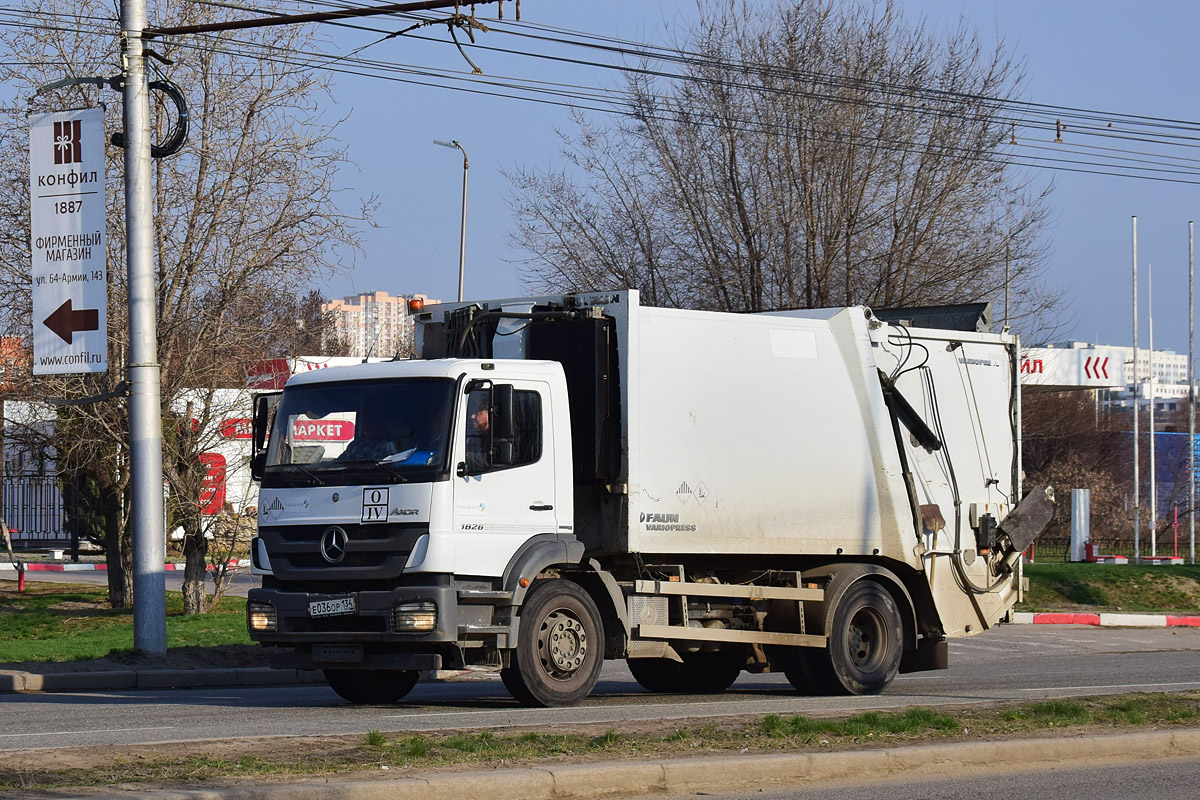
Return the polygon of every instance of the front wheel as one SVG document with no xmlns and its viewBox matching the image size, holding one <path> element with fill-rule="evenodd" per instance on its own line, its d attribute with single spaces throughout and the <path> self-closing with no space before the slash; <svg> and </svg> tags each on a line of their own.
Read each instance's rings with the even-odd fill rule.
<svg viewBox="0 0 1200 800">
<path fill-rule="evenodd" d="M 822 651 L 803 651 L 800 660 L 807 683 L 821 693 L 854 694 L 881 694 L 898 674 L 902 653 L 902 622 L 896 602 L 888 591 L 878 584 L 868 580 L 861 580 L 850 587 L 842 596 L 834 613 L 827 648 Z"/>
<path fill-rule="evenodd" d="M 579 585 L 567 580 L 555 579 L 541 582 L 531 589 L 521 610 L 516 649 L 512 650 L 510 666 L 501 670 L 502 681 L 513 697 L 526 706 L 573 706 L 588 696 L 598 680 L 603 661 L 604 641 L 599 611 L 590 596 Z"/>
<path fill-rule="evenodd" d="M 395 703 L 404 697 L 414 688 L 419 678 L 419 671 L 409 670 L 325 669 L 324 675 L 327 682 L 334 691 L 345 700 L 357 704 L 373 704 L 378 705 Z"/>
</svg>

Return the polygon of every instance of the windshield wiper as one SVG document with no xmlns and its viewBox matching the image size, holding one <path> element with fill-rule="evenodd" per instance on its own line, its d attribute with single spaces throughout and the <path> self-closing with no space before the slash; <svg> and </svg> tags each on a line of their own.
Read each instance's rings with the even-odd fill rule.
<svg viewBox="0 0 1200 800">
<path fill-rule="evenodd" d="M 322 486 L 326 485 L 324 480 L 318 475 L 304 465 L 299 463 L 293 463 L 289 464 L 283 464 L 275 465 L 274 469 L 297 470 L 302 472 L 306 475 L 318 486 Z"/>
<path fill-rule="evenodd" d="M 398 470 L 402 465 L 390 460 L 390 456 L 383 459 L 361 459 L 339 460 L 334 462 L 327 469 L 332 471 L 343 472 L 354 470 L 367 470 L 378 467 L 384 467 L 401 483 L 406 483 L 410 481 Z"/>
</svg>

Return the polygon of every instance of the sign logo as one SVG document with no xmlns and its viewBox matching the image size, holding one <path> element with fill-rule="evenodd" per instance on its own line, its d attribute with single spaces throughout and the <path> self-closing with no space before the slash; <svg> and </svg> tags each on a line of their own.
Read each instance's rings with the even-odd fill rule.
<svg viewBox="0 0 1200 800">
<path fill-rule="evenodd" d="M 343 558 L 347 549 L 348 535 L 344 529 L 338 526 L 332 526 L 323 533 L 320 543 L 320 553 L 328 563 L 339 563 Z"/>
<path fill-rule="evenodd" d="M 280 512 L 286 509 L 278 497 L 272 499 L 271 504 L 262 503 L 260 510 L 260 515 L 265 518 L 270 518 L 272 512 Z"/>
<path fill-rule="evenodd" d="M 59 165 L 63 164 L 82 163 L 83 159 L 82 151 L 81 120 L 67 120 L 53 122 L 53 142 L 54 164 Z"/>
<path fill-rule="evenodd" d="M 389 489 L 384 486 L 379 488 L 366 488 L 363 492 L 363 501 L 361 517 L 361 521 L 365 523 L 372 523 L 387 522 L 389 498 Z"/>
<path fill-rule="evenodd" d="M 1108 365 L 1110 359 L 1106 357 L 1101 360 L 1098 356 L 1094 357 L 1090 356 L 1086 359 L 1085 366 L 1085 374 L 1089 379 L 1109 378 Z"/>
</svg>

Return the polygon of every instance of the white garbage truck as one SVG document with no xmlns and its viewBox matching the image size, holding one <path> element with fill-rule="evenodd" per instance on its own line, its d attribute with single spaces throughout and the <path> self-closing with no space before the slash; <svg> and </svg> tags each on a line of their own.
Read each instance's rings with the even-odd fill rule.
<svg viewBox="0 0 1200 800">
<path fill-rule="evenodd" d="M 355 703 L 393 703 L 411 691 L 422 671 L 491 666 L 517 701 L 534 707 L 577 704 L 594 688 L 604 659 L 625 659 L 634 678 L 650 692 L 712 693 L 727 689 L 742 672 L 782 672 L 801 693 L 879 693 L 901 672 L 946 668 L 948 638 L 977 634 L 1001 622 L 1020 596 L 1020 557 L 1053 513 L 1049 489 L 1021 493 L 1017 337 L 978 330 L 941 329 L 863 307 L 743 314 L 644 307 L 636 290 L 436 305 L 415 314 L 418 358 L 331 368 L 292 377 L 282 392 L 255 400 L 253 472 L 261 487 L 252 563 L 263 584 L 248 593 L 248 628 L 279 667 L 319 669 L 340 696 Z"/>
</svg>

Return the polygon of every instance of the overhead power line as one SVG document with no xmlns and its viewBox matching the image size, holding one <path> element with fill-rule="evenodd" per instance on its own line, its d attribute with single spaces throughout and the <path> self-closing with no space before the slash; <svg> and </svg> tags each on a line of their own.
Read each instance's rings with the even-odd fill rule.
<svg viewBox="0 0 1200 800">
<path fill-rule="evenodd" d="M 851 81 L 818 73 L 800 73 L 822 87 L 878 92 L 892 100 L 770 86 L 769 91 L 826 102 L 844 102 L 910 111 L 914 98 L 923 92 L 930 97 L 985 103 L 986 107 L 1001 110 L 1026 109 L 1027 117 L 998 119 L 1022 133 L 1017 148 L 1058 154 L 1053 156 L 1027 152 L 1022 155 L 1002 155 L 989 160 L 1010 165 L 1188 183 L 1200 182 L 1200 160 L 1177 155 L 1073 143 L 1056 145 L 1032 138 L 1039 131 L 1050 133 L 1065 116 L 1072 135 L 1190 149 L 1200 144 L 1200 123 L 1110 112 L 1099 112 L 937 90 L 926 90 L 877 82 Z M 301 69 L 317 70 L 572 108 L 589 112 L 631 114 L 633 98 L 628 91 L 521 78 L 485 77 L 342 54 L 292 50 L 277 52 L 264 43 L 221 37 L 208 44 L 229 55 L 267 60 Z M 491 31 L 545 44 L 603 51 L 648 63 L 675 64 L 693 72 L 675 72 L 481 44 L 467 46 L 487 52 L 640 75 L 649 80 L 687 81 L 749 92 L 764 88 L 756 84 L 695 75 L 696 70 L 718 74 L 751 70 L 790 79 L 795 74 L 762 65 L 730 62 L 656 45 L 604 37 L 526 22 L 519 25 L 487 20 Z M 879 147 L 916 153 L 922 143 L 878 140 Z M 757 119 L 736 120 L 748 131 L 777 132 Z M 390 29 L 337 23 L 386 37 L 396 34 Z M 652 95 L 649 99 L 666 104 L 683 102 L 677 96 Z M 14 18 L 11 24 L 22 25 L 18 12 L 0 12 L 0 27 L 6 15 Z M 334 3 L 316 3 L 342 11 L 362 8 Z M 653 118 L 668 122 L 673 109 L 667 109 Z M 410 34 L 412 38 L 446 44 L 445 40 Z M 175 45 L 184 49 L 199 47 L 181 38 Z M 943 108 L 932 111 L 953 118 L 955 110 Z M 1111 120 L 1125 120 L 1129 128 L 1111 127 Z M 266 14 L 268 10 L 238 7 L 253 13 Z M 422 15 L 405 14 L 407 19 L 431 19 Z M 232 3 L 210 2 L 214 5 L 237 6 Z"/>
</svg>

